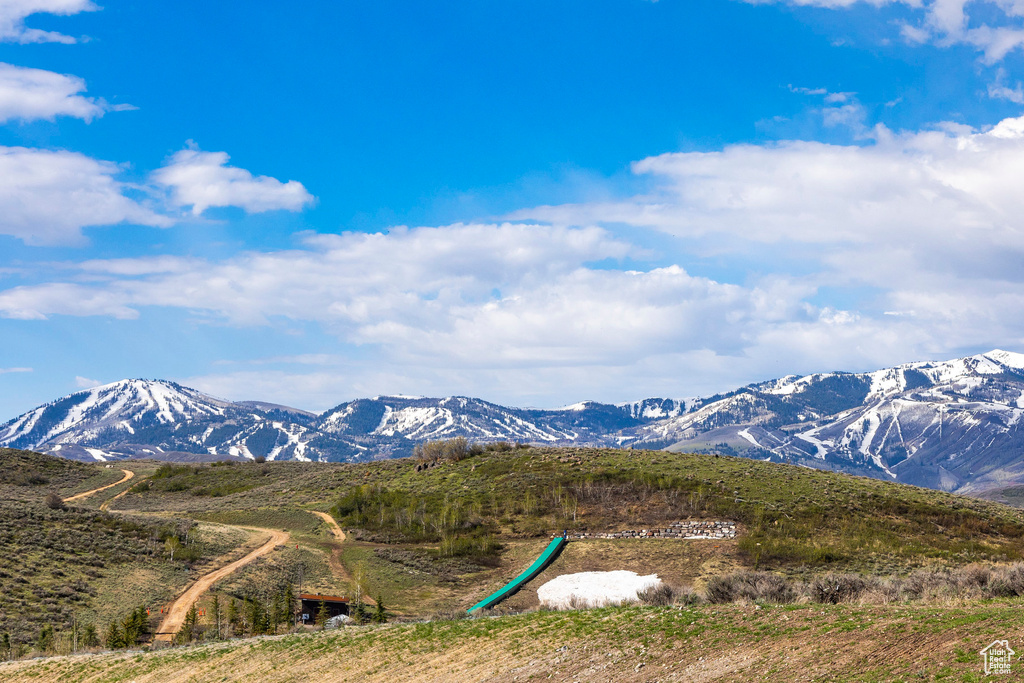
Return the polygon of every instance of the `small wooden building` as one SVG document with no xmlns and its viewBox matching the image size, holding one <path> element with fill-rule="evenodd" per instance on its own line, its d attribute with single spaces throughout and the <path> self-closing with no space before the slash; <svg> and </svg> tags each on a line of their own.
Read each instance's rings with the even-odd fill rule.
<svg viewBox="0 0 1024 683">
<path fill-rule="evenodd" d="M 333 596 L 317 594 L 299 594 L 301 606 L 299 619 L 305 624 L 314 624 L 322 601 L 326 609 L 328 618 L 336 616 L 349 614 L 349 598 L 342 596 Z"/>
</svg>

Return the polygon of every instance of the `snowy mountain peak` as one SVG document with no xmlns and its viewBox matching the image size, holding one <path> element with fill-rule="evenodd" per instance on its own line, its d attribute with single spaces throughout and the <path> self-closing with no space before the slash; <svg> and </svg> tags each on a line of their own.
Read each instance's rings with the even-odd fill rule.
<svg viewBox="0 0 1024 683">
<path fill-rule="evenodd" d="M 1024 354 L 995 349 L 982 355 L 1006 367 L 1024 370 Z"/>
<path fill-rule="evenodd" d="M 192 420 L 201 416 L 221 415 L 230 403 L 168 381 L 158 380 L 126 379 L 75 393 L 29 412 L 0 427 L 0 445 L 27 448 L 37 448 L 48 443 L 79 442 L 84 437 L 96 437 L 101 431 L 112 430 L 133 434 L 136 428 L 155 424 L 168 424 Z"/>
</svg>

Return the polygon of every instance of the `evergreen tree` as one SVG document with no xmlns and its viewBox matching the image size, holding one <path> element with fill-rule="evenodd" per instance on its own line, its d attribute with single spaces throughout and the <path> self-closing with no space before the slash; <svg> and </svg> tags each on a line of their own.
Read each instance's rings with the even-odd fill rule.
<svg viewBox="0 0 1024 683">
<path fill-rule="evenodd" d="M 182 627 L 176 636 L 179 642 L 184 643 L 188 643 L 193 641 L 195 637 L 198 620 L 198 611 L 194 603 L 186 614 Z"/>
<path fill-rule="evenodd" d="M 369 615 L 366 606 L 358 594 L 350 605 L 350 616 L 354 623 L 359 624 L 366 624 L 369 620 Z"/>
<path fill-rule="evenodd" d="M 283 616 L 283 598 L 281 593 L 277 593 L 273 598 L 270 610 L 270 631 L 274 634 L 278 633 L 278 628 Z"/>
<path fill-rule="evenodd" d="M 5 632 L 2 636 L 2 640 L 0 640 L 0 649 L 2 649 L 2 653 L 0 653 L 2 656 L 4 661 L 11 659 L 11 643 L 10 634 Z"/>
<path fill-rule="evenodd" d="M 106 639 L 106 647 L 110 649 L 117 649 L 125 646 L 123 633 L 117 620 L 115 619 L 110 622 L 107 632 Z"/>
<path fill-rule="evenodd" d="M 148 632 L 148 622 L 145 607 L 141 605 L 127 615 L 122 622 L 122 627 L 124 643 L 126 647 L 132 647 L 139 644 L 143 637 Z"/>
<path fill-rule="evenodd" d="M 213 595 L 211 609 L 216 631 L 216 636 L 219 640 L 221 638 L 220 619 L 220 610 L 221 612 L 219 597 L 215 592 Z"/>
<path fill-rule="evenodd" d="M 328 611 L 325 602 L 322 598 L 319 603 L 318 610 L 315 619 L 315 625 L 322 629 L 326 627 L 326 623 L 328 619 Z"/>
<path fill-rule="evenodd" d="M 377 595 L 375 610 L 371 618 L 373 623 L 382 624 L 387 622 L 387 616 L 385 607 L 382 599 L 380 595 Z"/>
<path fill-rule="evenodd" d="M 283 597 L 285 617 L 289 620 L 289 623 L 293 622 L 297 612 L 296 597 L 292 583 L 288 583 L 285 588 L 283 593 Z"/>
<path fill-rule="evenodd" d="M 260 607 L 259 602 L 255 598 L 251 599 L 247 597 L 244 604 L 245 610 L 245 618 L 248 623 L 248 630 L 250 634 L 254 635 L 258 634 L 260 622 Z"/>
<path fill-rule="evenodd" d="M 100 646 L 96 627 L 91 622 L 84 625 L 82 633 L 82 646 L 86 648 L 92 648 Z"/>
<path fill-rule="evenodd" d="M 37 648 L 40 652 L 45 653 L 49 652 L 53 649 L 54 643 L 54 633 L 52 625 L 44 625 L 40 631 L 37 642 Z"/>
<path fill-rule="evenodd" d="M 228 605 L 227 616 L 227 620 L 232 629 L 232 636 L 235 633 L 239 618 L 238 606 L 234 597 L 232 597 Z"/>
</svg>

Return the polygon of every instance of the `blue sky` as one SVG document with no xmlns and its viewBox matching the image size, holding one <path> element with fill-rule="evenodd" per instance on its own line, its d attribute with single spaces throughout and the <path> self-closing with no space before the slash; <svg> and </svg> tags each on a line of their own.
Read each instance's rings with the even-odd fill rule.
<svg viewBox="0 0 1024 683">
<path fill-rule="evenodd" d="M 1024 351 L 1020 257 L 1024 251 L 1024 126 L 1023 0 L 764 0 L 580 0 L 576 2 L 337 2 L 224 4 L 0 0 L 0 420 L 77 389 L 126 377 L 167 377 L 227 398 L 272 400 L 318 411 L 354 397 L 387 393 L 472 395 L 509 404 L 555 406 L 589 398 L 606 401 L 705 394 L 788 373 L 871 369 L 894 363 L 1002 348 Z"/>
</svg>

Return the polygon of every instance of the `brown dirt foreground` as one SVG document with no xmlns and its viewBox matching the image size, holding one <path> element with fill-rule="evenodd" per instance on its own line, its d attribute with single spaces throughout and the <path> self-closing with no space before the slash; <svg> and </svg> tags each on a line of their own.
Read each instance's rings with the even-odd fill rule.
<svg viewBox="0 0 1024 683">
<path fill-rule="evenodd" d="M 541 612 L 463 620 L 346 628 L 336 631 L 260 638 L 144 653 L 104 653 L 0 664 L 0 679 L 7 681 L 287 681 L 310 680 L 355 681 L 518 681 L 546 679 L 561 681 L 985 681 L 980 650 L 996 639 L 1006 639 L 1018 653 L 1024 652 L 1024 602 L 1009 600 L 957 606 L 763 606 L 638 607 L 568 612 Z M 1011 674 L 997 677 L 1003 682 L 1024 679 L 1024 663 L 1014 658 Z"/>
</svg>

